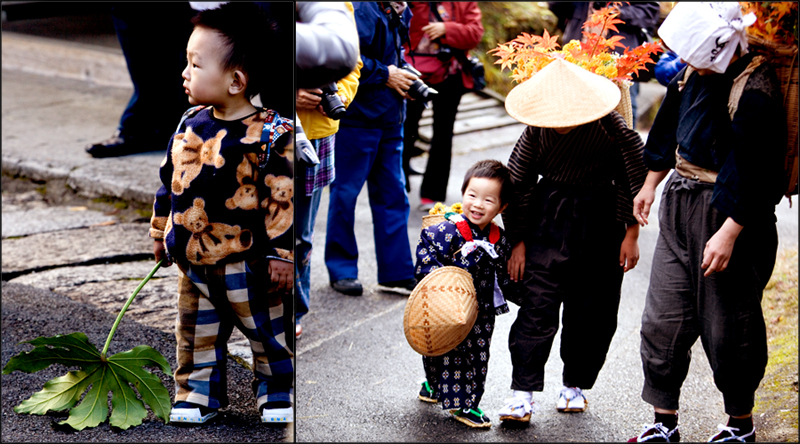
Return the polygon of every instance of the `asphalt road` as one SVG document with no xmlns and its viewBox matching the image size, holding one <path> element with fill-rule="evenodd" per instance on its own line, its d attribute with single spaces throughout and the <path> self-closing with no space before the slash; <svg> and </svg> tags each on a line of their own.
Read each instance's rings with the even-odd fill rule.
<svg viewBox="0 0 800 444">
<path fill-rule="evenodd" d="M 560 340 L 556 338 L 546 369 L 545 390 L 533 397 L 543 407 L 527 426 L 515 427 L 500 424 L 497 413 L 510 393 L 511 364 L 507 344 L 508 333 L 518 308 L 511 303 L 512 312 L 498 317 L 492 343 L 486 392 L 480 406 L 493 422 L 492 429 L 471 429 L 454 420 L 442 408 L 418 400 L 419 383 L 424 379 L 421 356 L 410 348 L 403 334 L 402 318 L 407 296 L 381 292 L 376 287 L 374 244 L 370 227 L 371 220 L 366 192 L 362 192 L 357 201 L 356 229 L 359 245 L 359 277 L 366 290 L 362 297 L 349 297 L 330 289 L 324 263 L 327 193 L 323 197 L 317 222 L 312 259 L 312 287 L 311 310 L 304 320 L 304 337 L 298 341 L 297 363 L 297 416 L 296 437 L 299 442 L 357 441 L 406 442 L 436 442 L 483 441 L 496 442 L 623 441 L 641 432 L 641 426 L 652 421 L 652 408 L 640 398 L 643 381 L 639 351 L 639 327 L 658 229 L 655 221 L 640 231 L 641 261 L 624 278 L 617 330 L 604 367 L 594 387 L 586 392 L 590 405 L 586 413 L 566 414 L 555 411 L 555 404 L 561 384 Z M 683 387 L 680 419 L 682 438 L 686 441 L 705 441 L 727 417 L 724 413 L 721 394 L 715 388 L 704 352 L 699 342 L 695 346 L 689 375 Z M 470 153 L 454 157 L 448 191 L 448 204 L 460 201 L 461 174 L 478 159 L 493 158 L 507 162 L 511 146 Z M 782 247 L 797 247 L 797 205 L 790 209 L 785 201 L 778 208 Z M 411 207 L 409 234 L 413 247 L 419 234 L 422 212 L 417 211 L 420 176 L 412 176 Z M 413 165 L 423 168 L 425 159 L 415 157 Z"/>
</svg>

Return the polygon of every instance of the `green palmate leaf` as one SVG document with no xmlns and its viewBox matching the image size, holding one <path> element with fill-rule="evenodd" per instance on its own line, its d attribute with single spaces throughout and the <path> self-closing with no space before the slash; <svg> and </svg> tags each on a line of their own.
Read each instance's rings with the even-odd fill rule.
<svg viewBox="0 0 800 444">
<path fill-rule="evenodd" d="M 48 367 L 53 364 L 58 363 L 67 366 L 78 366 L 82 367 L 88 363 L 98 361 L 100 353 L 95 346 L 91 344 L 84 333 L 77 332 L 67 335 L 58 335 L 48 338 L 41 337 L 30 341 L 26 341 L 22 343 L 29 343 L 35 346 L 34 350 L 21 353 L 10 360 L 3 370 L 3 374 L 8 374 L 15 370 L 22 371 L 28 373 L 33 373 Z"/>
<path fill-rule="evenodd" d="M 131 350 L 113 355 L 108 360 L 115 373 L 121 380 L 120 385 L 129 389 L 132 383 L 141 396 L 142 400 L 150 407 L 155 415 L 163 420 L 168 421 L 171 405 L 169 392 L 164 386 L 158 376 L 144 370 L 145 366 L 159 367 L 166 375 L 172 376 L 168 361 L 156 350 L 148 346 L 140 345 Z M 112 397 L 112 408 L 116 409 L 115 404 L 116 397 Z M 112 413 L 111 424 L 115 425 L 114 416 Z"/>
<path fill-rule="evenodd" d="M 140 424 L 147 413 L 144 403 L 150 406 L 155 415 L 166 422 L 170 411 L 170 396 L 159 377 L 144 369 L 145 366 L 158 367 L 165 373 L 171 376 L 169 364 L 159 352 L 148 346 L 141 345 L 103 360 L 100 353 L 82 332 L 68 335 L 60 335 L 50 338 L 38 338 L 28 342 L 36 346 L 33 351 L 21 353 L 10 360 L 3 370 L 4 375 L 16 370 L 29 373 L 37 371 L 55 363 L 71 366 L 80 366 L 81 370 L 73 371 L 47 382 L 42 389 L 13 409 L 17 412 L 42 415 L 49 411 L 61 411 L 72 408 L 68 419 L 63 422 L 78 430 L 99 425 L 108 417 L 108 393 L 112 393 L 112 413 L 109 421 L 112 426 L 124 429 Z M 91 387 L 81 403 L 73 408 L 89 386 Z M 140 393 L 140 400 L 131 385 Z"/>
<path fill-rule="evenodd" d="M 172 376 L 169 364 L 159 352 L 148 346 L 141 345 L 130 350 L 106 357 L 112 339 L 126 311 L 138 293 L 164 262 L 162 258 L 131 295 L 117 317 L 110 331 L 102 352 L 90 343 L 86 335 L 79 332 L 46 338 L 42 337 L 29 341 L 35 348 L 29 352 L 23 352 L 9 360 L 1 373 L 8 374 L 16 370 L 31 373 L 44 369 L 53 364 L 60 364 L 70 367 L 81 367 L 80 371 L 71 371 L 65 375 L 48 381 L 43 389 L 13 408 L 16 412 L 42 415 L 51 410 L 58 411 L 72 409 L 67 420 L 60 422 L 79 430 L 89 427 L 95 427 L 104 421 L 108 415 L 108 393 L 112 393 L 112 413 L 109 421 L 112 426 L 124 429 L 140 424 L 147 413 L 145 403 L 150 406 L 156 416 L 167 423 L 170 410 L 170 395 L 158 377 L 143 368 L 158 367 L 167 375 Z M 80 404 L 75 406 L 88 387 L 89 389 Z M 141 394 L 141 400 L 137 396 L 131 385 Z"/>
</svg>

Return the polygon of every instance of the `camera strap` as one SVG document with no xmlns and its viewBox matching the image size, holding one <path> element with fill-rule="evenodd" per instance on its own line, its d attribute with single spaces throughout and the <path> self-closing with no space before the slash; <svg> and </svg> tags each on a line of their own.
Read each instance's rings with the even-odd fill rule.
<svg viewBox="0 0 800 444">
<path fill-rule="evenodd" d="M 389 24 L 394 26 L 397 31 L 400 41 L 399 45 L 394 42 L 394 44 L 397 56 L 397 67 L 401 67 L 406 64 L 402 56 L 401 49 L 403 42 L 407 44 L 410 50 L 411 46 L 407 27 L 403 23 L 402 18 L 400 15 L 389 2 L 378 2 L 378 5 L 389 18 Z M 409 53 L 413 62 L 413 53 Z"/>
<path fill-rule="evenodd" d="M 452 53 L 460 63 L 463 71 L 469 69 L 470 64 L 467 59 L 466 50 L 462 50 L 440 43 L 441 46 L 446 46 L 450 48 Z M 434 15 L 438 21 L 444 23 L 444 21 L 438 11 L 438 5 L 442 2 L 430 2 L 430 7 L 431 11 Z M 451 14 L 454 15 L 455 10 L 455 6 L 454 2 L 450 2 L 451 4 Z"/>
</svg>

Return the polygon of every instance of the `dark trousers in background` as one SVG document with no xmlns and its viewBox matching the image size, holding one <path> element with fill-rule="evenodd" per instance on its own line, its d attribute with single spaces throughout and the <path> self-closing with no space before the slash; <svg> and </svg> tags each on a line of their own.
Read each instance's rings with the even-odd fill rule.
<svg viewBox="0 0 800 444">
<path fill-rule="evenodd" d="M 509 335 L 509 346 L 513 368 L 511 389 L 523 391 L 543 391 L 545 366 L 559 325 L 559 312 L 563 302 L 561 344 L 561 357 L 564 364 L 563 385 L 591 389 L 604 363 L 607 352 L 616 329 L 623 270 L 619 263 L 620 246 L 625 233 L 625 226 L 615 218 L 615 189 L 611 187 L 599 187 L 584 189 L 556 184 L 543 179 L 537 186 L 534 196 L 534 204 L 542 213 L 530 217 L 541 221 L 529 240 L 525 241 L 526 251 L 522 303 Z"/>
<path fill-rule="evenodd" d="M 190 20 L 196 13 L 187 2 L 158 3 L 118 2 L 111 7 L 113 22 L 134 88 L 132 96 L 120 119 L 118 129 L 123 137 L 135 138 L 150 143 L 158 144 L 153 150 L 166 149 L 182 115 L 191 106 L 184 90 L 181 74 L 186 65 L 186 46 L 193 29 Z"/>
<path fill-rule="evenodd" d="M 732 416 L 742 416 L 751 412 L 754 405 L 754 395 L 764 374 L 768 358 L 766 329 L 761 308 L 763 291 L 771 276 L 776 258 L 778 240 L 774 218 L 760 223 L 749 223 L 738 235 L 727 269 L 705 277 L 701 266 L 705 244 L 720 228 L 727 217 L 716 210 L 711 203 L 714 185 L 687 179 L 674 173 L 665 186 L 659 209 L 659 234 L 653 259 L 650 282 L 642 318 L 641 351 L 645 380 L 642 399 L 656 407 L 673 410 L 679 409 L 680 391 L 689 369 L 692 345 L 700 338 L 713 373 L 716 386 L 723 394 L 726 413 Z"/>
<path fill-rule="evenodd" d="M 462 96 L 466 91 L 463 86 L 461 74 L 451 75 L 441 83 L 436 85 L 429 85 L 439 92 L 432 100 L 433 116 L 433 134 L 429 153 L 429 157 L 420 190 L 421 197 L 443 202 L 446 200 L 446 195 L 451 163 L 453 130 L 458 107 Z M 406 120 L 404 126 L 404 166 L 407 172 L 408 163 L 415 150 L 414 143 L 418 139 L 419 122 L 424 110 L 424 103 L 417 100 L 407 100 Z M 406 175 L 406 189 L 410 192 L 410 186 Z"/>
</svg>

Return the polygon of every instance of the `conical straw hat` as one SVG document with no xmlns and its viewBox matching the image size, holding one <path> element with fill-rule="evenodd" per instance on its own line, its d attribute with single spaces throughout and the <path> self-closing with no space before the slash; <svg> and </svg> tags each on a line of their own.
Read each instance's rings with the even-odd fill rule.
<svg viewBox="0 0 800 444">
<path fill-rule="evenodd" d="M 453 266 L 446 266 L 434 270 L 419 282 L 410 296 L 405 307 L 403 322 L 406 339 L 414 350 L 425 356 L 439 356 L 455 348 L 467 337 L 477 319 L 478 309 L 477 299 L 472 277 L 466 270 Z"/>
<path fill-rule="evenodd" d="M 505 106 L 508 114 L 517 120 L 528 125 L 547 128 L 559 128 L 575 126 L 597 120 L 612 111 L 620 103 L 621 94 L 619 88 L 609 79 L 592 73 L 574 64 L 561 59 L 556 59 L 532 77 L 512 89 L 506 99 Z"/>
</svg>

